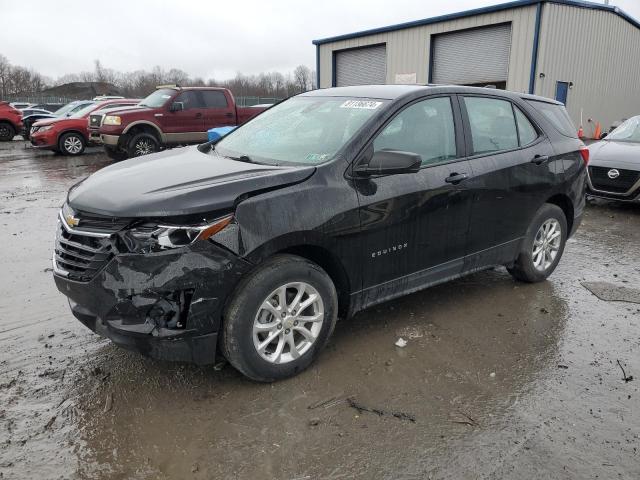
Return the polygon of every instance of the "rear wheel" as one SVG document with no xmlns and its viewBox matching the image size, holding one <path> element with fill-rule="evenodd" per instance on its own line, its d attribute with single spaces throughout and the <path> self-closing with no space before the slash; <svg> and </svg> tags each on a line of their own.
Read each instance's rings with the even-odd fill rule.
<svg viewBox="0 0 640 480">
<path fill-rule="evenodd" d="M 69 132 L 61 136 L 58 144 L 58 148 L 62 153 L 66 155 L 73 156 L 80 155 L 85 150 L 86 143 L 82 135 L 74 132 Z"/>
<path fill-rule="evenodd" d="M 0 141 L 11 141 L 14 137 L 16 135 L 16 131 L 14 127 L 10 123 L 4 122 L 0 122 Z"/>
<path fill-rule="evenodd" d="M 545 204 L 538 211 L 528 229 L 522 244 L 521 251 L 513 266 L 508 269 L 512 276 L 519 280 L 527 282 L 537 282 L 545 280 L 555 269 L 563 253 L 568 233 L 567 222 L 564 212 L 557 205 Z"/>
<path fill-rule="evenodd" d="M 325 345 L 334 328 L 337 317 L 337 294 L 331 278 L 317 265 L 303 258 L 291 255 L 279 255 L 266 262 L 241 283 L 225 312 L 221 338 L 222 351 L 229 362 L 242 373 L 253 380 L 267 382 L 281 379 L 297 374 L 309 366 Z"/>
<path fill-rule="evenodd" d="M 153 153 L 159 151 L 160 145 L 155 136 L 149 133 L 143 132 L 133 136 L 128 145 L 128 157 L 136 157 Z"/>
</svg>

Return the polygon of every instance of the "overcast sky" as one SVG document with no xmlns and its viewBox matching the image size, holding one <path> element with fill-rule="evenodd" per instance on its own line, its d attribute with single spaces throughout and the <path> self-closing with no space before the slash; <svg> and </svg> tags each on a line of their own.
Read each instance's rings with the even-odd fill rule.
<svg viewBox="0 0 640 480">
<path fill-rule="evenodd" d="M 166 69 L 174 67 L 182 69 L 193 76 L 221 79 L 229 78 L 240 72 L 250 74 L 265 71 L 289 72 L 300 63 L 315 69 L 315 49 L 311 40 L 495 4 L 504 2 L 488 0 L 450 0 L 446 1 L 394 0 L 237 0 L 233 1 L 177 0 L 37 1 L 0 0 L 0 51 L 14 64 L 32 68 L 50 77 L 93 69 L 94 60 L 99 59 L 104 67 L 125 71 L 153 68 L 156 64 Z M 613 0 L 612 3 L 640 20 L 640 0 Z"/>
</svg>

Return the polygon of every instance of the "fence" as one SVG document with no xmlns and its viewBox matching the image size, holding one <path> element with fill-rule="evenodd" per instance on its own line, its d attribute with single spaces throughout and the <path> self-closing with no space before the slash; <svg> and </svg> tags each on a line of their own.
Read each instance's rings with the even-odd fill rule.
<svg viewBox="0 0 640 480">
<path fill-rule="evenodd" d="M 40 95 L 36 94 L 30 95 L 21 95 L 17 94 L 15 95 L 8 95 L 0 100 L 11 102 L 22 102 L 37 104 L 58 104 L 62 105 L 70 102 L 74 100 L 74 99 L 66 97 L 50 96 Z"/>
</svg>

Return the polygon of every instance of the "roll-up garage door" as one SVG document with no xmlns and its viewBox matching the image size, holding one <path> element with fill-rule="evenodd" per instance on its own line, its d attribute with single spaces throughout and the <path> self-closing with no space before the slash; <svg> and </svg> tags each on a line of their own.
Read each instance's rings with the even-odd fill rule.
<svg viewBox="0 0 640 480">
<path fill-rule="evenodd" d="M 336 76 L 336 86 L 366 85 L 369 84 L 386 84 L 386 49 L 385 45 L 378 45 L 380 46 L 366 47 L 343 51 L 337 51 L 335 60 Z"/>
<path fill-rule="evenodd" d="M 511 24 L 503 24 L 494 26 L 441 34 L 434 36 L 433 55 L 432 65 L 433 69 L 432 82 L 439 84 L 454 84 L 465 85 L 499 83 L 507 80 L 511 42 Z"/>
</svg>

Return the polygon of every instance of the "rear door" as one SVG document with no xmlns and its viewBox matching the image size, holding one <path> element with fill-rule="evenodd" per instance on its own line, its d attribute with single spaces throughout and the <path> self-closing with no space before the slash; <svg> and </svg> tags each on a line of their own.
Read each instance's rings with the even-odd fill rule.
<svg viewBox="0 0 640 480">
<path fill-rule="evenodd" d="M 205 132 L 211 128 L 223 126 L 232 126 L 237 124 L 235 106 L 229 100 L 223 91 L 209 90 L 203 90 L 199 92 L 202 97 L 204 107 L 203 114 L 203 130 Z"/>
<path fill-rule="evenodd" d="M 554 161 L 551 144 L 542 131 L 523 111 L 519 106 L 508 99 L 488 96 L 468 95 L 459 97 L 465 125 L 467 146 L 473 177 L 467 185 L 473 195 L 473 206 L 469 227 L 468 257 L 465 266 L 465 271 L 489 265 L 506 263 L 512 260 L 535 212 L 550 196 L 562 170 Z"/>
<path fill-rule="evenodd" d="M 416 290 L 431 282 L 457 274 L 462 267 L 472 200 L 466 189 L 464 178 L 471 173 L 469 162 L 465 160 L 461 121 L 456 99 L 449 96 L 431 97 L 415 102 L 404 108 L 387 124 L 373 140 L 367 154 L 386 149 L 406 151 L 421 155 L 423 168 L 417 173 L 401 174 L 355 179 L 354 184 L 359 196 L 363 253 L 363 304 L 376 303 L 409 291 Z"/>
</svg>

